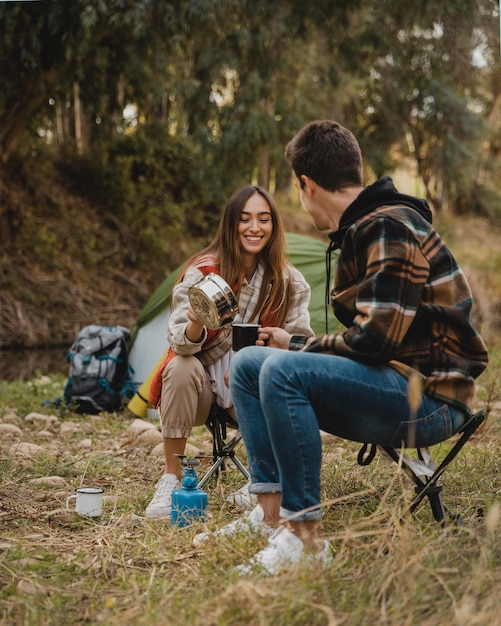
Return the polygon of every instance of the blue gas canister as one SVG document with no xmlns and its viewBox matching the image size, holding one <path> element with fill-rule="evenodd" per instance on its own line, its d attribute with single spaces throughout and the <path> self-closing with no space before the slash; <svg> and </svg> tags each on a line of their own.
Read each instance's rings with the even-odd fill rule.
<svg viewBox="0 0 501 626">
<path fill-rule="evenodd" d="M 208 502 L 208 497 L 206 492 L 197 488 L 198 481 L 198 477 L 194 467 L 200 462 L 196 459 L 191 459 L 183 458 L 181 462 L 183 466 L 182 484 L 181 488 L 175 490 L 172 494 L 171 524 L 180 527 L 185 527 L 197 520 L 203 520 Z"/>
</svg>

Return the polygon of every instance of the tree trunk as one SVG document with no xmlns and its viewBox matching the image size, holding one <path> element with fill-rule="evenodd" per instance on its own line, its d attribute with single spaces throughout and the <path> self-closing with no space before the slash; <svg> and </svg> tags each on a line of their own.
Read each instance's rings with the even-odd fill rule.
<svg viewBox="0 0 501 626">
<path fill-rule="evenodd" d="M 269 145 L 261 146 L 260 153 L 260 157 L 258 179 L 258 184 L 264 188 L 269 190 L 270 178 L 270 149 Z"/>
<path fill-rule="evenodd" d="M 74 124 L 77 153 L 81 157 L 83 154 L 82 126 L 82 116 L 79 83 L 74 81 L 73 88 L 74 110 Z"/>
</svg>

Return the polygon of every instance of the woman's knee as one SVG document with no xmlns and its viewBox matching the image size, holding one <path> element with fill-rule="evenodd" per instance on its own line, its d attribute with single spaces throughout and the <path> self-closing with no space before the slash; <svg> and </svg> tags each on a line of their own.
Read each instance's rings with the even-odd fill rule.
<svg viewBox="0 0 501 626">
<path fill-rule="evenodd" d="M 205 375 L 205 371 L 200 360 L 193 356 L 177 356 L 170 361 L 165 368 L 162 375 L 162 386 L 173 386 L 177 388 L 195 382 L 199 385 L 201 384 Z"/>
</svg>

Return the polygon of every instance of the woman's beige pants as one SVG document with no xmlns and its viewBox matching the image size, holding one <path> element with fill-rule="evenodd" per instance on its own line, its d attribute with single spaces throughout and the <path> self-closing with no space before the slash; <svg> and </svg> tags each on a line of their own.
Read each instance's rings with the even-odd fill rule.
<svg viewBox="0 0 501 626">
<path fill-rule="evenodd" d="M 204 368 L 199 359 L 193 356 L 175 356 L 166 366 L 162 375 L 162 397 L 159 409 L 162 427 L 162 435 L 166 438 L 188 438 L 193 427 L 204 424 L 208 417 L 212 403 L 215 401 L 215 395 L 211 387 L 210 381 Z"/>
</svg>

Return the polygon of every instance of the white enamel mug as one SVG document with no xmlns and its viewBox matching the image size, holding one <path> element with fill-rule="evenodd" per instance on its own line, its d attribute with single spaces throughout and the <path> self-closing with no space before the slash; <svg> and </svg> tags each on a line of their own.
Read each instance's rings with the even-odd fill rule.
<svg viewBox="0 0 501 626">
<path fill-rule="evenodd" d="M 76 490 L 77 493 L 68 497 L 66 501 L 66 508 L 70 509 L 70 500 L 76 499 L 75 510 L 78 514 L 89 517 L 99 517 L 102 513 L 103 489 L 94 487 L 81 487 Z"/>
</svg>

